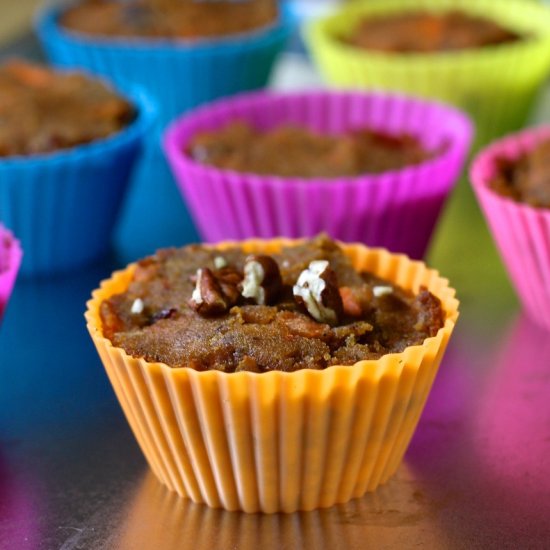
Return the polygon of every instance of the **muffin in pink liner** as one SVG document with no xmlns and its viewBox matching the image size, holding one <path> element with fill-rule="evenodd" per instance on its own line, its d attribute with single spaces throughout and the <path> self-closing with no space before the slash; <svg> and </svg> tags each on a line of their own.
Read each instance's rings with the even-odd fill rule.
<svg viewBox="0 0 550 550">
<path fill-rule="evenodd" d="M 165 132 L 164 147 L 177 183 L 203 239 L 210 242 L 226 239 L 240 239 L 256 236 L 266 238 L 277 236 L 309 237 L 323 231 L 343 241 L 356 241 L 405 253 L 415 258 L 423 257 L 442 207 L 461 171 L 472 138 L 472 125 L 465 114 L 449 106 L 409 97 L 385 93 L 341 92 L 322 91 L 290 94 L 264 92 L 247 94 L 209 104 L 177 120 Z M 309 129 L 317 133 L 337 135 L 347 131 L 364 128 L 393 135 L 408 134 L 418 139 L 426 151 L 438 151 L 434 157 L 414 166 L 375 174 L 327 179 L 269 176 L 231 171 L 198 162 L 185 152 L 192 138 L 199 133 L 223 128 L 233 121 L 244 121 L 261 132 L 286 124 Z"/>
<path fill-rule="evenodd" d="M 489 187 L 489 183 L 497 176 L 499 162 L 503 159 L 514 160 L 518 159 L 530 151 L 540 142 L 550 138 L 550 126 L 529 129 L 502 139 L 489 146 L 478 155 L 471 168 L 471 182 L 503 260 L 525 310 L 536 323 L 550 330 L 550 209 L 531 206 L 501 195 Z"/>
<path fill-rule="evenodd" d="M 22 255 L 22 251 L 19 242 L 15 239 L 10 231 L 0 224 L 0 322 L 14 285 L 21 261 Z"/>
</svg>

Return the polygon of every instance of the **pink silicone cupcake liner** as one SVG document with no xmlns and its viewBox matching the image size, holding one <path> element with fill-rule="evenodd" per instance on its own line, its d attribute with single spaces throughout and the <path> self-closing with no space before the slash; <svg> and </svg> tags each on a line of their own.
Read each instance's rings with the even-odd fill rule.
<svg viewBox="0 0 550 550">
<path fill-rule="evenodd" d="M 268 238 L 276 236 L 309 237 L 326 230 L 332 237 L 345 241 L 356 241 L 405 253 L 418 259 L 423 256 L 442 207 L 461 171 L 472 138 L 472 126 L 465 114 L 451 107 L 423 100 L 384 93 L 340 92 L 314 92 L 291 94 L 261 92 L 243 95 L 213 103 L 175 121 L 165 133 L 165 150 L 178 185 L 204 240 L 211 242 L 227 239 L 242 239 L 254 236 Z M 244 120 L 263 131 L 285 123 L 304 126 L 321 133 L 341 133 L 351 128 L 369 128 L 390 133 L 409 133 L 418 137 L 429 151 L 444 146 L 444 151 L 433 159 L 416 166 L 375 175 L 329 179 L 309 179 L 262 176 L 219 169 L 198 163 L 185 154 L 186 146 L 197 132 L 215 130 L 235 120 Z"/>
<path fill-rule="evenodd" d="M 550 127 L 541 127 L 527 130 L 498 141 L 480 153 L 472 166 L 471 173 L 472 184 L 500 253 L 526 312 L 539 324 L 550 330 L 550 209 L 536 208 L 499 195 L 488 187 L 488 183 L 495 177 L 497 167 L 496 160 L 500 158 L 516 159 L 530 150 L 539 142 L 550 137 Z"/>
<path fill-rule="evenodd" d="M 0 322 L 1 320 L 7 303 L 12 291 L 22 258 L 22 252 L 19 242 L 15 239 L 10 231 L 0 224 Z"/>
</svg>

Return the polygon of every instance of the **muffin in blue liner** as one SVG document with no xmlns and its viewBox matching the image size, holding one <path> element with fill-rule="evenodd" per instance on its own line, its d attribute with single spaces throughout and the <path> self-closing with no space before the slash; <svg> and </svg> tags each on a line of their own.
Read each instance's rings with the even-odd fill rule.
<svg viewBox="0 0 550 550">
<path fill-rule="evenodd" d="M 251 32 L 217 38 L 191 41 L 148 38 L 118 38 L 87 35 L 63 28 L 59 23 L 60 7 L 42 11 L 37 20 L 37 32 L 50 60 L 58 66 L 84 67 L 95 73 L 103 75 L 115 83 L 134 82 L 141 84 L 159 103 L 158 122 L 162 128 L 175 116 L 211 100 L 243 91 L 261 88 L 266 85 L 275 59 L 284 47 L 291 28 L 284 14 L 273 24 Z"/>
<path fill-rule="evenodd" d="M 144 138 L 153 126 L 155 118 L 155 104 L 144 91 L 136 87 L 124 86 L 123 96 L 134 105 L 136 112 L 134 120 L 122 130 L 106 138 L 53 153 L 0 158 L 0 219 L 17 234 L 25 253 L 21 268 L 22 276 L 46 275 L 80 267 L 97 260 L 107 252 L 110 246 L 112 233 L 134 166 L 140 155 Z"/>
<path fill-rule="evenodd" d="M 58 21 L 63 9 L 58 7 L 44 10 L 37 18 L 37 32 L 51 62 L 58 66 L 86 68 L 115 82 L 129 81 L 138 83 L 156 99 L 159 106 L 157 130 L 150 138 L 144 158 L 138 169 L 117 237 L 123 254 L 131 249 L 131 256 L 145 254 L 153 248 L 196 240 L 197 234 L 184 205 L 179 199 L 174 182 L 160 148 L 161 131 L 172 118 L 201 104 L 217 98 L 264 87 L 267 83 L 275 59 L 285 46 L 291 27 L 287 17 L 282 14 L 274 24 L 254 31 L 218 38 L 192 41 L 144 38 L 119 38 L 90 36 L 63 28 Z M 149 241 L 141 246 L 134 237 L 138 231 Z M 143 205 L 149 206 L 147 220 L 143 218 Z"/>
</svg>

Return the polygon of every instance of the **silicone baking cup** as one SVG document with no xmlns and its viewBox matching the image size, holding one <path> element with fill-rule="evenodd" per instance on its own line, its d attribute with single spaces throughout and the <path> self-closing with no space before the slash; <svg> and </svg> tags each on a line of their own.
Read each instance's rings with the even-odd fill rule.
<svg viewBox="0 0 550 550">
<path fill-rule="evenodd" d="M 354 92 L 320 92 L 281 94 L 263 92 L 243 95 L 206 106 L 176 121 L 165 133 L 165 150 L 179 187 L 203 239 L 210 242 L 228 239 L 313 236 L 323 230 L 342 241 L 358 241 L 422 258 L 442 207 L 460 173 L 470 144 L 472 129 L 467 117 L 451 107 L 398 95 Z M 390 133 L 409 133 L 419 138 L 428 150 L 443 149 L 435 158 L 415 166 L 382 174 L 330 179 L 310 179 L 255 175 L 220 169 L 194 161 L 184 150 L 195 134 L 220 128 L 235 120 L 247 121 L 260 130 L 266 130 L 286 123 L 306 127 L 321 133 L 338 134 L 350 129 L 366 127 Z"/>
<path fill-rule="evenodd" d="M 516 159 L 531 150 L 541 140 L 550 139 L 550 126 L 525 130 L 495 143 L 480 153 L 472 165 L 471 174 L 472 184 L 502 258 L 522 303 L 526 311 L 534 321 L 550 330 L 550 240 L 550 209 L 532 207 L 502 196 L 490 189 L 489 184 L 496 174 L 498 158 Z"/>
<path fill-rule="evenodd" d="M 0 223 L 0 322 L 2 318 L 4 311 L 12 292 L 21 262 L 22 252 L 19 241 L 15 239 L 12 233 Z"/>
<path fill-rule="evenodd" d="M 115 273 L 96 290 L 87 305 L 86 319 L 88 328 L 128 421 L 154 473 L 167 486 L 181 495 L 213 507 L 250 512 L 289 512 L 326 507 L 360 496 L 386 482 L 398 467 L 413 434 L 458 315 L 458 303 L 447 281 L 421 263 L 386 251 L 353 244 L 342 246 L 357 269 L 370 271 L 416 293 L 423 284 L 441 299 L 446 316 L 444 327 L 420 345 L 408 347 L 401 353 L 384 355 L 380 360 L 361 361 L 352 366 L 333 366 L 321 371 L 302 370 L 291 373 L 273 371 L 268 373 L 197 371 L 190 368 L 176 368 L 131 357 L 103 336 L 99 308 L 103 300 L 127 289 L 136 265 Z M 278 239 L 270 241 L 252 240 L 240 244 L 245 252 L 271 254 L 296 241 Z M 221 251 L 233 243 L 224 243 L 216 246 Z"/>
<path fill-rule="evenodd" d="M 284 15 L 276 24 L 257 31 L 214 40 L 182 41 L 125 39 L 93 37 L 65 30 L 58 22 L 61 9 L 56 8 L 43 11 L 37 21 L 37 32 L 50 60 L 57 65 L 72 67 L 84 67 L 121 85 L 127 82 L 135 82 L 144 88 L 158 102 L 158 123 L 154 132 L 150 133 L 145 154 L 135 174 L 131 192 L 117 232 L 117 244 L 124 250 L 148 249 L 164 246 L 168 243 L 193 241 L 198 238 L 188 212 L 177 200 L 172 177 L 161 150 L 161 132 L 169 121 L 179 114 L 210 100 L 265 86 L 278 53 L 284 48 L 291 27 Z M 145 247 L 135 246 L 135 235 L 149 244 Z M 151 235 L 159 235 L 159 226 L 163 235 L 153 241 Z M 145 207 L 148 211 L 147 219 L 142 215 Z"/>
<path fill-rule="evenodd" d="M 0 159 L 0 217 L 14 232 L 20 240 L 25 251 L 21 269 L 23 275 L 49 274 L 75 268 L 94 261 L 106 253 L 110 244 L 110 238 L 134 163 L 138 159 L 143 139 L 154 121 L 154 106 L 143 92 L 135 89 L 130 93 L 124 95 L 136 106 L 136 118 L 129 126 L 108 138 L 50 154 L 4 158 Z"/>
<path fill-rule="evenodd" d="M 134 82 L 139 84 L 157 100 L 159 105 L 158 121 L 161 127 L 175 116 L 200 104 L 219 97 L 265 86 L 275 59 L 284 46 L 289 34 L 289 27 L 284 16 L 273 25 L 257 31 L 213 40 L 181 41 L 94 37 L 67 30 L 60 26 L 58 20 L 61 10 L 56 8 L 43 11 L 37 22 L 37 32 L 50 59 L 57 65 L 85 67 L 94 72 L 106 76 L 115 83 Z"/>
<path fill-rule="evenodd" d="M 368 87 L 394 89 L 443 100 L 463 108 L 473 116 L 477 126 L 477 145 L 482 145 L 494 137 L 519 128 L 524 125 L 539 90 L 550 70 L 550 10 L 547 6 L 521 0 L 369 0 L 343 9 L 336 15 L 314 22 L 304 32 L 313 57 L 327 81 L 336 86 Z M 339 37 L 348 34 L 363 16 L 374 16 L 397 12 L 424 10 L 435 11 L 457 9 L 492 19 L 509 28 L 524 34 L 527 38 L 516 43 L 448 53 L 426 54 L 388 54 L 358 49 L 343 43 Z"/>
</svg>

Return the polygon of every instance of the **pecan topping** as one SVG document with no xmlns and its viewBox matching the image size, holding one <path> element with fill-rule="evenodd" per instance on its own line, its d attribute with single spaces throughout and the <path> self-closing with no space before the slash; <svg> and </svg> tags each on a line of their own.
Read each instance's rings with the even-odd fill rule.
<svg viewBox="0 0 550 550">
<path fill-rule="evenodd" d="M 142 313 L 144 309 L 144 303 L 142 299 L 138 298 L 136 298 L 132 304 L 131 309 L 131 313 L 134 315 L 138 315 Z"/>
<path fill-rule="evenodd" d="M 391 286 L 381 285 L 379 286 L 374 286 L 372 290 L 373 291 L 373 295 L 378 298 L 381 297 L 392 294 L 393 292 L 393 287 Z"/>
<path fill-rule="evenodd" d="M 197 269 L 196 280 L 196 285 L 189 302 L 189 306 L 200 314 L 208 316 L 211 315 L 217 315 L 225 313 L 229 308 L 229 303 L 220 285 L 211 270 L 207 268 Z"/>
<path fill-rule="evenodd" d="M 206 267 L 198 270 L 195 276 L 191 278 L 195 283 L 195 287 L 188 305 L 200 314 L 207 316 L 220 315 L 228 311 L 232 306 L 236 305 L 240 298 L 239 285 L 242 280 L 242 274 L 234 268 L 226 265 L 225 267 L 212 271 Z"/>
<path fill-rule="evenodd" d="M 272 257 L 261 255 L 252 255 L 246 259 L 244 267 L 244 279 L 241 285 L 241 294 L 244 298 L 251 299 L 258 305 L 265 305 L 273 302 L 277 297 L 282 289 L 283 284 L 279 268 L 277 263 Z"/>
<path fill-rule="evenodd" d="M 216 269 L 222 269 L 228 266 L 228 263 L 226 259 L 222 256 L 218 256 L 214 258 L 213 262 Z"/>
<path fill-rule="evenodd" d="M 214 275 L 221 287 L 223 293 L 227 299 L 229 307 L 237 304 L 240 298 L 239 285 L 243 278 L 242 274 L 232 267 L 228 266 L 215 270 Z"/>
<path fill-rule="evenodd" d="M 320 260 L 318 261 L 312 261 L 306 269 L 302 272 L 293 288 L 293 293 L 297 303 L 304 306 L 308 312 L 316 321 L 334 326 L 338 323 L 343 311 L 343 304 L 339 291 L 335 272 L 330 268 L 328 260 Z"/>
</svg>

